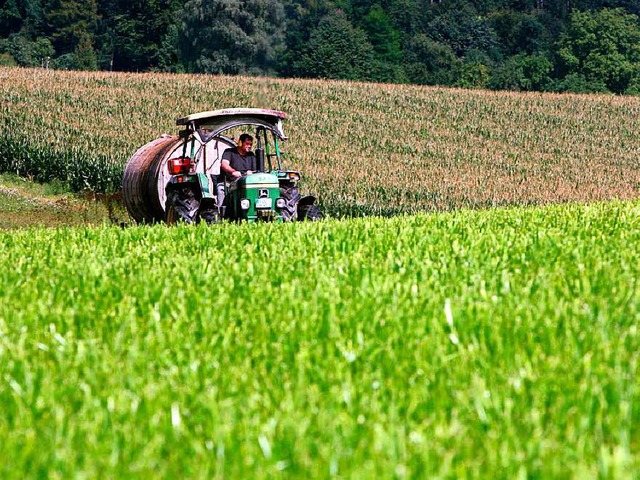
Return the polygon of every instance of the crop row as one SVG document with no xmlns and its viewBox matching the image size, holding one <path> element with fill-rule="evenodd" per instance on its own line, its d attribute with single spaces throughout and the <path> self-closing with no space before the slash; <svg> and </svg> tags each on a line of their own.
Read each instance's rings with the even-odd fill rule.
<svg viewBox="0 0 640 480">
<path fill-rule="evenodd" d="M 0 233 L 0 406 L 0 478 L 147 477 L 235 478 L 322 477 L 626 478 L 640 475 L 639 313 L 640 309 L 640 204 L 615 203 L 450 213 L 289 225 L 231 225 L 165 228 L 34 229 Z"/>
<path fill-rule="evenodd" d="M 286 123 L 288 164 L 304 172 L 309 190 L 319 193 L 325 206 L 337 213 L 357 211 L 379 213 L 503 205 L 636 198 L 640 183 L 640 134 L 635 123 L 640 114 L 640 99 L 631 97 L 498 93 L 411 86 L 255 78 L 157 74 L 90 73 L 0 68 L 3 101 L 0 107 L 0 170 L 15 171 L 45 180 L 58 176 L 77 189 L 90 188 L 100 191 L 119 190 L 123 167 L 134 150 L 163 133 L 176 133 L 175 118 L 194 112 L 234 106 L 266 107 L 284 110 L 291 116 Z"/>
</svg>

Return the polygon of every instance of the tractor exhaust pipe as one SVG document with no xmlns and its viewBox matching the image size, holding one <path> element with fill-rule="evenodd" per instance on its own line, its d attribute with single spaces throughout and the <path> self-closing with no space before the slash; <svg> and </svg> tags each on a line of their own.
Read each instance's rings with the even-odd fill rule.
<svg viewBox="0 0 640 480">
<path fill-rule="evenodd" d="M 257 171 L 262 172 L 264 172 L 265 168 L 265 153 L 263 148 L 257 148 L 255 151 L 256 161 L 256 165 Z"/>
</svg>

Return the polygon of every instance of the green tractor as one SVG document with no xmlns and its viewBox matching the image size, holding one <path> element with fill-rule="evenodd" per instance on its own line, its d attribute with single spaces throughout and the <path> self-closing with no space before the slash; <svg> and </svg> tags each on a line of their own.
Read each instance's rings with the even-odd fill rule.
<svg viewBox="0 0 640 480">
<path fill-rule="evenodd" d="M 171 149 L 166 164 L 168 175 L 164 174 L 165 192 L 165 221 L 170 224 L 179 221 L 190 223 L 201 221 L 214 223 L 222 219 L 252 222 L 262 221 L 283 222 L 320 219 L 322 215 L 313 196 L 301 196 L 298 189 L 300 172 L 283 169 L 281 145 L 287 139 L 281 125 L 287 114 L 275 110 L 248 108 L 234 108 L 193 114 L 177 120 L 177 125 L 185 127 L 179 132 L 179 147 Z M 234 138 L 239 131 L 251 134 L 254 139 L 255 171 L 228 183 L 220 168 L 224 150 L 236 148 L 237 144 Z"/>
</svg>

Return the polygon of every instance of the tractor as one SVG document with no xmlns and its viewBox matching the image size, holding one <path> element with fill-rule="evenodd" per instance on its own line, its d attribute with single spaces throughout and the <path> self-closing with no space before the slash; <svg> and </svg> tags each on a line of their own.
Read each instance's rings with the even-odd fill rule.
<svg viewBox="0 0 640 480">
<path fill-rule="evenodd" d="M 285 222 L 301 220 L 317 220 L 323 216 L 313 196 L 301 196 L 297 187 L 301 177 L 299 172 L 283 169 L 281 145 L 287 138 L 283 132 L 282 121 L 287 114 L 274 110 L 247 108 L 235 108 L 193 114 L 177 120 L 177 125 L 185 127 L 178 134 L 183 141 L 181 154 L 168 159 L 167 166 L 170 175 L 166 187 L 166 222 L 170 224 L 179 221 L 191 223 L 203 220 L 212 224 L 222 219 L 252 222 L 264 221 L 275 222 Z M 252 134 L 254 138 L 256 170 L 231 182 L 226 182 L 220 168 L 220 164 L 224 150 L 237 146 L 232 133 L 240 131 Z M 203 163 L 201 171 L 197 169 L 199 161 Z"/>
</svg>

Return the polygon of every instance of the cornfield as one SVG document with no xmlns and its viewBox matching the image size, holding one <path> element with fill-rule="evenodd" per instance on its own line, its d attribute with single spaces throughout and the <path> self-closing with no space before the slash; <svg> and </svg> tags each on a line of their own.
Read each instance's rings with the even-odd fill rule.
<svg viewBox="0 0 640 480">
<path fill-rule="evenodd" d="M 101 192 L 119 190 L 124 165 L 135 149 L 164 133 L 176 133 L 175 118 L 195 112 L 237 106 L 281 109 L 290 115 L 285 127 L 290 139 L 286 147 L 288 166 L 302 171 L 308 190 L 319 193 L 326 210 L 336 214 L 373 213 L 382 214 L 508 205 L 532 205 L 636 198 L 640 189 L 640 135 L 636 124 L 640 114 L 640 99 L 632 97 L 499 93 L 410 86 L 257 78 L 156 74 L 88 73 L 0 68 L 3 101 L 1 106 L 0 169 L 32 176 L 38 180 L 62 179 L 78 190 L 86 188 Z"/>
</svg>

